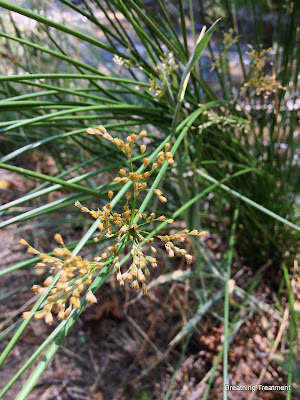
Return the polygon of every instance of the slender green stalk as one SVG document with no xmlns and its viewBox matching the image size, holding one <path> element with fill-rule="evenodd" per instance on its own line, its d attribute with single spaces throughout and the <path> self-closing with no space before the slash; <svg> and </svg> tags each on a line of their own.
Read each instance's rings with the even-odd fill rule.
<svg viewBox="0 0 300 400">
<path fill-rule="evenodd" d="M 228 384 L 228 362 L 229 330 L 229 318 L 230 300 L 229 283 L 231 275 L 231 266 L 233 254 L 233 249 L 235 241 L 235 232 L 238 218 L 239 210 L 237 207 L 234 212 L 230 239 L 229 240 L 229 245 L 227 259 L 225 290 L 224 309 L 224 341 L 223 350 L 224 348 L 223 355 L 223 400 L 226 400 L 228 392 L 225 389 L 225 385 Z"/>
<path fill-rule="evenodd" d="M 1 391 L 0 394 L 0 399 L 2 398 L 13 385 L 30 366 L 36 359 L 48 346 L 57 336 L 58 334 L 63 328 L 66 323 L 66 321 L 62 321 L 44 341 L 41 345 L 30 357 L 7 384 L 5 386 Z"/>
<path fill-rule="evenodd" d="M 1 366 L 11 351 L 26 328 L 29 324 L 33 316 L 28 319 L 24 320 L 17 331 L 4 350 L 0 356 L 0 366 Z M 59 274 L 57 274 L 52 283 L 48 288 L 46 292 L 42 295 L 39 298 L 32 308 L 31 311 L 33 313 L 37 311 L 43 303 L 49 294 L 51 290 L 58 280 L 59 278 Z"/>
<path fill-rule="evenodd" d="M 285 264 L 282 264 L 286 286 L 287 287 L 289 304 L 290 310 L 291 321 L 289 327 L 289 350 L 288 371 L 287 385 L 292 385 L 293 381 L 293 371 L 294 349 L 293 351 L 295 334 L 298 328 L 297 320 L 297 316 L 295 310 L 295 305 L 294 298 L 290 281 L 288 270 Z M 291 400 L 292 390 L 286 391 L 286 399 Z"/>
<path fill-rule="evenodd" d="M 245 196 L 244 196 L 223 184 L 219 184 L 220 188 L 224 190 L 232 195 L 237 198 L 254 207 L 262 212 L 283 223 L 300 232 L 300 227 L 296 225 L 275 213 L 269 210 Z M 200 170 L 197 170 L 197 173 L 203 177 L 211 182 L 218 183 L 218 181 L 207 174 Z"/>
<path fill-rule="evenodd" d="M 97 197 L 102 197 L 102 195 L 96 192 L 96 191 L 77 184 L 62 180 L 62 179 L 57 178 L 47 175 L 33 171 L 28 170 L 24 168 L 14 166 L 3 163 L 0 163 L 0 168 L 5 169 L 11 171 L 17 172 L 22 175 L 29 176 L 36 179 L 40 179 L 48 182 L 52 182 L 60 185 L 60 187 L 65 187 L 71 189 L 76 192 L 80 192 L 84 193 L 91 194 Z"/>
<path fill-rule="evenodd" d="M 118 55 L 125 58 L 130 58 L 125 54 L 121 52 L 116 49 L 114 49 L 99 41 L 93 38 L 78 31 L 68 27 L 60 23 L 56 22 L 41 15 L 4 0 L 0 0 L 0 6 L 6 9 L 20 14 L 54 28 L 58 30 L 66 33 L 90 43 L 105 50 Z"/>
</svg>

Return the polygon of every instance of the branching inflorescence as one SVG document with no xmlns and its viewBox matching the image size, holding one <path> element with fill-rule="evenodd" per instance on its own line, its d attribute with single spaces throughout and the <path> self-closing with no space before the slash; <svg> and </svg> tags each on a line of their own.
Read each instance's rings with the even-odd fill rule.
<svg viewBox="0 0 300 400">
<path fill-rule="evenodd" d="M 101 240 L 110 239 L 112 242 L 103 253 L 95 257 L 93 261 L 83 260 L 80 255 L 73 256 L 64 243 L 61 234 L 55 234 L 55 240 L 62 246 L 54 249 L 53 256 L 41 253 L 27 243 L 24 239 L 19 240 L 21 244 L 28 246 L 28 252 L 32 254 L 38 254 L 41 260 L 35 267 L 43 269 L 50 265 L 50 276 L 44 281 L 44 286 L 35 285 L 31 288 L 38 294 L 44 294 L 52 286 L 43 309 L 35 313 L 35 319 L 44 319 L 50 325 L 53 321 L 53 314 L 57 314 L 59 319 L 67 319 L 73 310 L 81 306 L 80 300 L 82 293 L 86 293 L 86 300 L 93 303 L 97 301 L 95 296 L 89 288 L 98 272 L 105 266 L 110 265 L 117 270 L 117 279 L 122 287 L 128 281 L 133 289 L 138 290 L 141 284 L 143 295 L 147 293 L 146 277 L 150 275 L 150 268 L 157 268 L 158 264 L 154 254 L 158 251 L 153 243 L 155 237 L 161 241 L 170 257 L 179 256 L 184 256 L 187 263 L 191 264 L 193 257 L 183 248 L 178 247 L 177 243 L 183 243 L 187 235 L 204 237 L 205 232 L 184 229 L 174 234 L 166 235 L 152 235 L 146 230 L 149 223 L 153 221 L 165 221 L 169 224 L 173 224 L 173 219 L 168 219 L 164 215 L 158 216 L 153 213 L 140 212 L 136 207 L 139 195 L 146 190 L 151 176 L 165 163 L 172 165 L 174 162 L 169 143 L 165 144 L 164 151 L 159 152 L 151 163 L 147 157 L 143 157 L 142 172 L 135 172 L 132 160 L 132 154 L 134 146 L 138 140 L 147 137 L 146 131 L 141 131 L 139 135 L 133 134 L 127 137 L 126 142 L 116 137 L 112 137 L 102 125 L 96 129 L 88 128 L 87 133 L 103 138 L 113 143 L 122 152 L 126 155 L 130 169 L 119 169 L 119 174 L 113 181 L 119 184 L 131 181 L 132 185 L 125 195 L 125 203 L 121 213 L 112 211 L 111 200 L 115 194 L 111 191 L 108 192 L 109 202 L 100 209 L 91 210 L 77 202 L 74 204 L 84 213 L 90 214 L 94 218 L 99 221 L 98 228 L 99 232 L 94 239 L 96 243 Z M 126 246 L 130 247 L 130 254 L 131 260 L 127 269 L 122 271 L 120 258 Z M 153 194 L 157 196 L 161 203 L 166 203 L 167 199 L 160 189 L 154 189 Z M 139 148 L 141 155 L 145 153 L 147 145 L 141 144 Z M 33 313 L 27 312 L 22 315 L 26 318 L 31 317 Z M 58 281 L 54 284 L 54 276 L 59 275 Z"/>
</svg>

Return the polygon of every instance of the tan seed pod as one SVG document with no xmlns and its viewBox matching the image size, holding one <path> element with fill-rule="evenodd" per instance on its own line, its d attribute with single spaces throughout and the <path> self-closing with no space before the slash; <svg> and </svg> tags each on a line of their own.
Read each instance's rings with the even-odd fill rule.
<svg viewBox="0 0 300 400">
<path fill-rule="evenodd" d="M 74 205 L 79 208 L 82 208 L 82 206 L 80 202 L 78 201 L 76 201 Z"/>
<path fill-rule="evenodd" d="M 48 312 L 51 311 L 51 310 L 53 306 L 53 304 L 49 303 L 47 304 L 43 307 L 44 311 Z"/>
<path fill-rule="evenodd" d="M 146 145 L 143 144 L 140 146 L 140 150 L 142 154 L 146 151 Z"/>
<path fill-rule="evenodd" d="M 55 241 L 60 244 L 63 244 L 63 240 L 61 235 L 58 233 L 56 233 L 54 237 Z"/>
<path fill-rule="evenodd" d="M 108 140 L 111 141 L 113 140 L 112 136 L 106 132 L 103 134 L 103 138 Z"/>
<path fill-rule="evenodd" d="M 73 304 L 74 308 L 80 308 L 80 302 L 78 298 L 73 296 L 70 298 L 70 304 Z"/>
<path fill-rule="evenodd" d="M 47 278 L 44 282 L 45 287 L 46 286 L 50 286 L 51 285 L 53 281 L 53 277 L 51 276 L 47 277 Z"/>
<path fill-rule="evenodd" d="M 167 202 L 167 198 L 163 196 L 160 196 L 158 197 L 159 199 L 162 203 L 166 203 Z"/>
<path fill-rule="evenodd" d="M 133 289 L 138 290 L 139 289 L 139 285 L 137 280 L 134 280 L 130 285 Z"/>
<path fill-rule="evenodd" d="M 52 325 L 53 321 L 53 317 L 51 313 L 52 312 L 47 312 L 45 316 L 45 321 L 47 324 Z"/>
<path fill-rule="evenodd" d="M 24 312 L 22 315 L 24 319 L 30 319 L 33 315 L 33 313 L 31 312 Z"/>
<path fill-rule="evenodd" d="M 106 131 L 106 129 L 101 125 L 96 128 L 102 133 L 105 133 Z"/>
<path fill-rule="evenodd" d="M 72 307 L 70 305 L 66 310 L 64 314 L 64 319 L 67 319 L 70 315 L 72 311 Z"/>
<path fill-rule="evenodd" d="M 97 299 L 95 295 L 89 290 L 86 296 L 86 300 L 89 302 L 93 303 L 97 303 Z"/>
<path fill-rule="evenodd" d="M 38 254 L 39 252 L 35 249 L 31 247 L 30 246 L 27 250 L 27 253 L 32 254 Z"/>
<path fill-rule="evenodd" d="M 40 312 L 36 312 L 34 315 L 34 318 L 38 320 L 41 319 L 43 319 L 45 317 L 46 313 L 43 311 L 38 311 Z"/>
<path fill-rule="evenodd" d="M 185 254 L 185 257 L 187 264 L 191 264 L 193 259 L 193 257 L 191 255 L 187 254 Z"/>
<path fill-rule="evenodd" d="M 147 285 L 144 283 L 142 283 L 142 294 L 145 295 L 147 294 Z"/>
</svg>

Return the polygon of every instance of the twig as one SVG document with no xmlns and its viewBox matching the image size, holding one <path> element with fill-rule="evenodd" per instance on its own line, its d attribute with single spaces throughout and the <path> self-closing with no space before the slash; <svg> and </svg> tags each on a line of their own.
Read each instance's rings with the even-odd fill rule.
<svg viewBox="0 0 300 400">
<path fill-rule="evenodd" d="M 283 319 L 278 332 L 276 339 L 269 355 L 268 360 L 269 361 L 271 360 L 278 347 L 287 324 L 289 313 L 289 307 L 287 306 L 284 313 Z M 267 367 L 265 366 L 262 370 L 258 379 L 256 383 L 256 386 L 260 385 L 263 380 L 265 375 L 267 371 Z M 248 400 L 253 400 L 256 396 L 255 392 L 252 392 L 249 397 Z"/>
</svg>

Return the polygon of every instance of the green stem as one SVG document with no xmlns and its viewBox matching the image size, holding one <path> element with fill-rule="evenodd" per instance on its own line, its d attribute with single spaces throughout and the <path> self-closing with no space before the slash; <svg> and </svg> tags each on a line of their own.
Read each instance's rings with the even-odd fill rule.
<svg viewBox="0 0 300 400">
<path fill-rule="evenodd" d="M 228 342 L 229 334 L 229 317 L 230 301 L 229 284 L 231 273 L 231 267 L 233 252 L 233 248 L 235 240 L 235 233 L 239 211 L 239 208 L 237 207 L 234 212 L 232 228 L 229 243 L 228 256 L 227 260 L 226 279 L 225 293 L 224 310 L 224 341 L 223 364 L 223 400 L 226 400 L 228 392 L 225 389 L 225 385 L 228 384 L 228 350 L 229 340 Z"/>
</svg>

